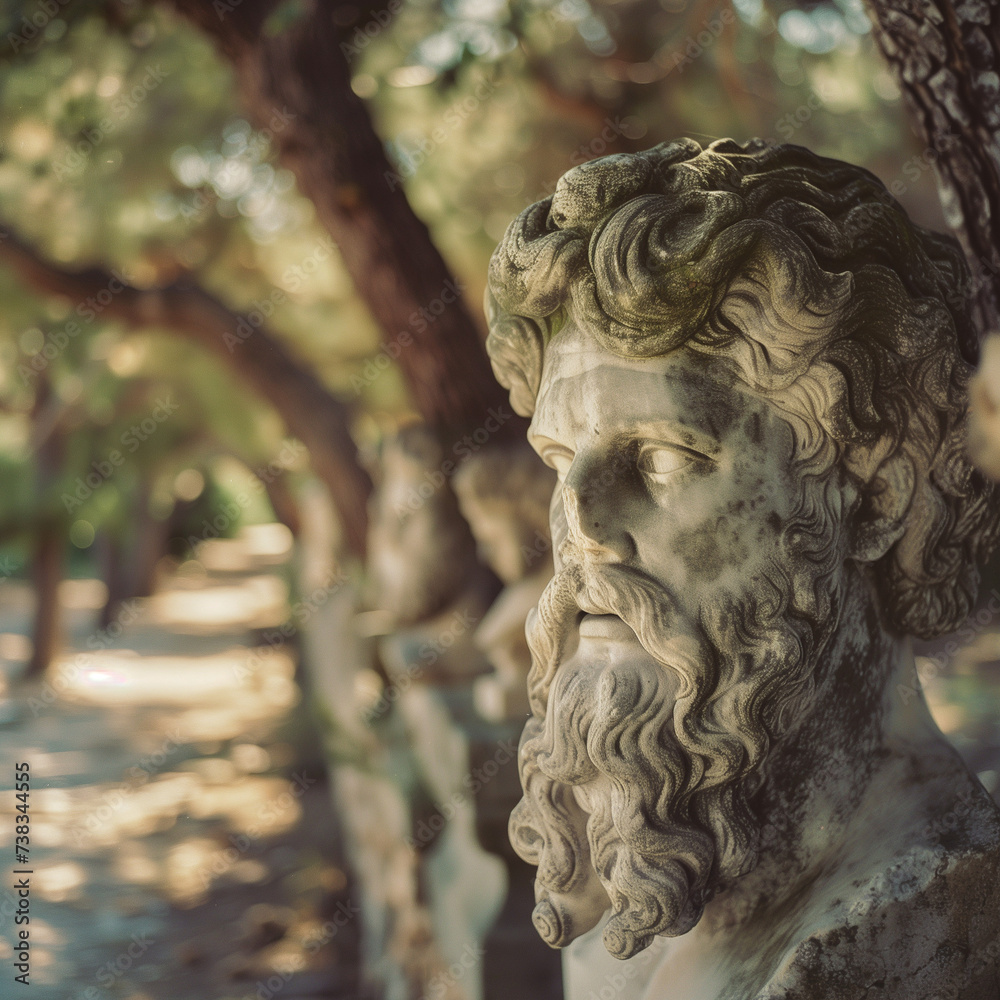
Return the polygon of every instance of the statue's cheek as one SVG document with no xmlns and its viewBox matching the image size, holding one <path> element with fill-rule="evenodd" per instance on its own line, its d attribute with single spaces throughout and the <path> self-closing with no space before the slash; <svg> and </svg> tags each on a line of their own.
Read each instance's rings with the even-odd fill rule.
<svg viewBox="0 0 1000 1000">
<path fill-rule="evenodd" d="M 742 518 L 721 515 L 706 520 L 692 528 L 678 531 L 672 541 L 671 549 L 679 564 L 684 567 L 687 582 L 692 585 L 716 583 L 730 567 L 746 567 L 752 556 L 748 540 L 747 522 Z"/>
</svg>

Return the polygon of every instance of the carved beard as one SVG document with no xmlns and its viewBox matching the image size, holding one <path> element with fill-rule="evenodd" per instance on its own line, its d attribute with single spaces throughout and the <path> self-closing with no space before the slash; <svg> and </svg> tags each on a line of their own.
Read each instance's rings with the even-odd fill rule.
<svg viewBox="0 0 1000 1000">
<path fill-rule="evenodd" d="M 510 818 L 510 839 L 524 861 L 537 865 L 534 924 L 548 944 L 561 947 L 596 925 L 610 901 L 612 914 L 602 936 L 609 953 L 623 960 L 644 949 L 657 934 L 676 936 L 693 928 L 716 890 L 754 867 L 760 825 L 748 802 L 762 782 L 761 765 L 774 739 L 801 713 L 812 692 L 814 667 L 829 629 L 790 605 L 791 581 L 775 570 L 777 582 L 756 580 L 748 593 L 700 610 L 695 627 L 684 625 L 675 599 L 660 584 L 632 569 L 604 564 L 585 574 L 577 564 L 559 571 L 543 595 L 527 633 L 534 660 L 528 683 L 533 713 L 522 736 L 518 766 L 525 795 Z M 617 614 L 633 629 L 647 654 L 588 664 L 576 652 L 563 659 L 582 611 Z M 830 619 L 833 574 L 813 563 L 810 582 L 826 592 L 818 604 Z"/>
</svg>

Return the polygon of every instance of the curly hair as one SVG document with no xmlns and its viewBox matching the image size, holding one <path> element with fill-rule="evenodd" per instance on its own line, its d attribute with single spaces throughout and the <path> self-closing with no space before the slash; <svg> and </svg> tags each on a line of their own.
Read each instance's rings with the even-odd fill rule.
<svg viewBox="0 0 1000 1000">
<path fill-rule="evenodd" d="M 565 173 L 552 196 L 529 207 L 511 224 L 491 260 L 486 304 L 490 327 L 488 347 L 496 376 L 509 391 L 514 410 L 530 417 L 539 390 L 545 346 L 568 320 L 584 325 L 607 350 L 624 357 L 649 357 L 684 348 L 712 355 L 788 414 L 801 449 L 811 451 L 810 474 L 840 466 L 858 489 L 861 505 L 877 506 L 884 484 L 879 474 L 888 458 L 902 459 L 914 487 L 902 535 L 871 568 L 887 620 L 898 632 L 929 638 L 955 629 L 973 608 L 979 569 L 1000 533 L 992 487 L 974 470 L 965 453 L 968 385 L 978 350 L 967 301 L 968 270 L 956 241 L 914 225 L 876 177 L 861 168 L 818 156 L 799 146 L 721 140 L 705 148 L 685 138 L 642 153 L 607 156 Z M 802 442 L 819 425 L 822 442 Z"/>
</svg>

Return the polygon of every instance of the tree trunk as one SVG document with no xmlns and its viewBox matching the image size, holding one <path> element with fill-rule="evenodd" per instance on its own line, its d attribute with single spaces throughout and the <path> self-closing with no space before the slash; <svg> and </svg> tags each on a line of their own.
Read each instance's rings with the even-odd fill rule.
<svg viewBox="0 0 1000 1000">
<path fill-rule="evenodd" d="M 972 300 L 973 317 L 981 337 L 1000 330 L 1000 51 L 1000 6 L 996 0 L 967 0 L 957 5 L 948 0 L 868 0 L 873 17 L 875 37 L 904 95 L 928 157 L 933 163 L 946 220 L 962 245 L 973 274 L 971 286 L 961 291 Z M 979 354 L 975 345 L 962 345 L 971 360 Z"/>
<path fill-rule="evenodd" d="M 38 530 L 32 558 L 32 579 L 36 600 L 32 632 L 33 649 L 26 676 L 35 677 L 44 674 L 58 651 L 61 639 L 62 617 L 58 590 L 63 578 L 65 551 L 65 536 L 59 526 L 52 523 L 46 523 Z"/>
<path fill-rule="evenodd" d="M 58 590 L 63 578 L 67 531 L 65 518 L 45 506 L 65 458 L 65 442 L 60 421 L 61 402 L 53 391 L 48 373 L 43 371 L 39 376 L 32 408 L 30 444 L 35 460 L 35 494 L 42 506 L 38 519 L 33 524 L 33 543 L 31 575 L 35 598 L 35 607 L 32 628 L 33 649 L 26 673 L 27 678 L 40 676 L 48 669 L 61 643 L 62 618 Z"/>
<path fill-rule="evenodd" d="M 301 530 L 301 517 L 297 500 L 287 481 L 287 477 L 283 475 L 279 475 L 272 477 L 261 477 L 261 481 L 264 487 L 277 520 L 288 528 L 294 537 L 298 537 Z"/>
<path fill-rule="evenodd" d="M 168 553 L 169 525 L 167 520 L 158 520 L 150 513 L 149 504 L 151 486 L 149 480 L 142 480 L 131 514 L 129 526 L 120 534 L 102 532 L 99 537 L 98 549 L 102 566 L 102 573 L 108 592 L 100 617 L 100 626 L 105 629 L 121 615 L 128 601 L 152 595 L 156 587 L 157 567 L 161 558 Z"/>
<path fill-rule="evenodd" d="M 172 0 L 174 6 L 215 40 L 222 53 L 233 62 L 246 108 L 258 126 L 270 131 L 282 161 L 295 173 L 302 191 L 313 200 L 320 219 L 338 244 L 347 271 L 382 331 L 386 344 L 400 349 L 397 358 L 415 405 L 427 423 L 445 435 L 456 435 L 482 424 L 489 407 L 503 405 L 507 397 L 492 375 L 482 335 L 425 225 L 414 214 L 364 105 L 351 88 L 351 70 L 341 46 L 349 35 L 333 23 L 334 7 L 325 3 L 303 4 L 299 18 L 276 29 L 270 19 L 279 5 L 273 0 L 243 0 L 221 16 L 204 0 Z"/>
<path fill-rule="evenodd" d="M 972 362 L 981 357 L 980 368 L 970 388 L 969 452 L 977 465 L 991 477 L 1000 481 L 1000 2 L 991 0 L 867 0 L 873 15 L 875 37 L 904 95 L 926 150 L 924 155 L 932 161 L 945 217 L 961 244 L 972 273 L 970 284 L 960 292 L 970 298 L 979 342 L 963 344 L 963 352 Z"/>
<path fill-rule="evenodd" d="M 350 550 L 361 557 L 365 551 L 368 497 L 372 482 L 358 461 L 357 449 L 349 430 L 349 408 L 330 393 L 307 367 L 294 358 L 278 337 L 262 326 L 254 328 L 203 289 L 190 283 L 179 282 L 162 289 L 138 289 L 124 284 L 118 277 L 99 269 L 71 272 L 52 265 L 8 232 L 0 243 L 0 263 L 9 264 L 34 291 L 62 296 L 76 302 L 101 294 L 103 302 L 110 288 L 114 293 L 103 310 L 101 317 L 119 319 L 132 328 L 160 327 L 184 335 L 222 359 L 227 366 L 275 407 L 291 431 L 308 449 L 315 472 L 329 489 L 339 514 L 345 542 Z M 254 331 L 246 336 L 237 334 L 237 328 Z"/>
<path fill-rule="evenodd" d="M 106 532 L 100 532 L 95 543 L 95 548 L 99 556 L 102 576 L 107 589 L 107 597 L 99 618 L 99 626 L 104 629 L 112 622 L 118 610 L 125 600 L 130 596 L 131 586 L 129 578 L 128 562 L 125 553 L 126 547 L 123 540 Z"/>
<path fill-rule="evenodd" d="M 149 508 L 151 482 L 143 482 L 134 516 L 132 534 L 129 540 L 129 592 L 124 599 L 152 596 L 156 588 L 158 563 L 167 554 L 169 535 L 168 520 L 159 520 L 152 515 Z M 114 609 L 114 617 L 120 610 L 120 605 Z"/>
</svg>

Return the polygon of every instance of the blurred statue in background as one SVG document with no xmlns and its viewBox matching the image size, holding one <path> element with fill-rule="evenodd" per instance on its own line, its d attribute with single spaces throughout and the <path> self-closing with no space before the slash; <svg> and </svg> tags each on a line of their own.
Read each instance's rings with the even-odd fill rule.
<svg viewBox="0 0 1000 1000">
<path fill-rule="evenodd" d="M 422 425 L 409 425 L 385 440 L 380 450 L 376 488 L 370 502 L 368 558 L 371 609 L 355 619 L 357 632 L 374 641 L 372 668 L 357 675 L 367 729 L 353 742 L 363 753 L 364 766 L 338 774 L 338 786 L 351 846 L 352 865 L 361 875 L 369 948 L 382 956 L 379 966 L 403 972 L 411 982 L 398 996 L 449 995 L 449 968 L 464 968 L 461 996 L 474 1000 L 483 996 L 484 965 L 461 965 L 481 950 L 507 896 L 508 879 L 506 863 L 483 848 L 478 832 L 480 805 L 472 762 L 485 744 L 495 767 L 512 753 L 475 716 L 472 705 L 473 680 L 488 673 L 489 665 L 473 639 L 499 587 L 494 575 L 478 561 L 475 541 L 449 482 L 457 460 L 446 452 L 435 432 Z"/>
<path fill-rule="evenodd" d="M 493 575 L 478 561 L 475 541 L 460 511 L 447 474 L 456 463 L 449 459 L 434 433 L 423 425 L 410 425 L 383 444 L 379 464 L 379 481 L 370 503 L 368 571 L 372 582 L 372 606 L 383 614 L 381 652 L 391 680 L 462 680 L 487 671 L 489 666 L 473 642 L 474 631 L 498 591 Z"/>
<path fill-rule="evenodd" d="M 479 574 L 474 543 L 441 467 L 445 460 L 443 448 L 431 430 L 417 423 L 404 428 L 383 443 L 378 461 L 379 483 L 370 503 L 370 517 L 368 570 L 373 583 L 373 604 L 391 615 L 393 627 L 406 627 L 439 615 Z"/>
<path fill-rule="evenodd" d="M 483 451 L 467 459 L 455 475 L 452 482 L 462 513 L 472 529 L 482 560 L 491 567 L 505 585 L 476 630 L 474 641 L 496 671 L 476 681 L 476 706 L 482 716 L 492 721 L 525 719 L 529 713 L 526 682 L 531 660 L 525 634 L 525 624 L 528 613 L 537 603 L 552 574 L 549 508 L 556 476 L 526 444 L 515 447 L 500 447 Z"/>
<path fill-rule="evenodd" d="M 970 318 L 952 289 L 963 287 L 965 263 L 952 239 L 918 228 L 869 172 L 792 147 L 680 140 L 640 154 L 605 157 L 569 171 L 552 196 L 519 215 L 493 256 L 487 300 L 492 364 L 518 412 L 533 417 L 528 440 L 559 477 L 550 514 L 556 572 L 529 621 L 531 714 L 519 748 L 523 798 L 511 818 L 510 835 L 518 854 L 537 867 L 534 923 L 544 940 L 566 952 L 567 995 L 667 1000 L 1000 997 L 1000 811 L 940 733 L 916 684 L 910 636 L 933 637 L 956 629 L 974 605 L 980 564 L 997 542 L 1000 511 L 994 489 L 970 464 L 964 450 L 972 358 L 961 356 Z"/>
</svg>

